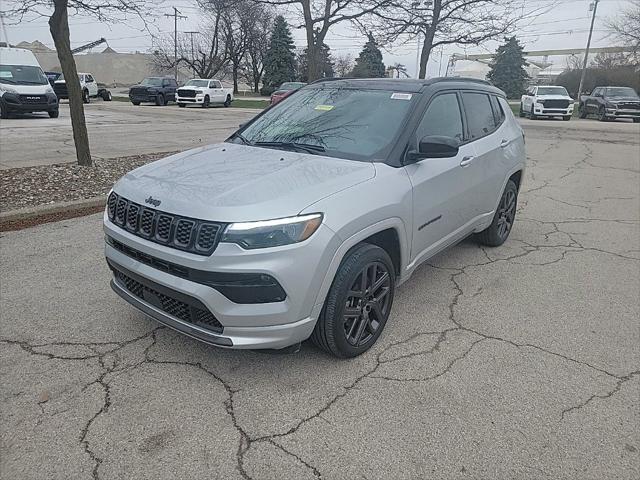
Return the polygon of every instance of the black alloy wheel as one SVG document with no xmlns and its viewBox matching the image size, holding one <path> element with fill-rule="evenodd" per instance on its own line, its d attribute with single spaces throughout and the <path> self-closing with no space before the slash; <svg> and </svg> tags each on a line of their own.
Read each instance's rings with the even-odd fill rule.
<svg viewBox="0 0 640 480">
<path fill-rule="evenodd" d="M 517 202 L 518 186 L 511 180 L 509 180 L 500 199 L 499 203 L 490 226 L 476 235 L 477 240 L 484 245 L 495 247 L 502 245 L 508 238 L 513 226 L 515 219 L 517 207 Z"/>
<path fill-rule="evenodd" d="M 203 108 L 208 108 L 210 104 L 210 99 L 208 95 L 206 95 L 203 102 L 202 107 Z"/>
<path fill-rule="evenodd" d="M 343 329 L 347 342 L 355 347 L 360 347 L 368 343 L 372 339 L 388 317 L 390 309 L 391 274 L 383 263 L 376 261 L 367 264 L 361 271 L 349 290 L 343 314 Z"/>
<path fill-rule="evenodd" d="M 383 331 L 390 314 L 394 298 L 396 277 L 394 265 L 387 251 L 377 245 L 362 243 L 353 247 L 346 255 L 339 267 L 325 300 L 324 307 L 316 323 L 311 339 L 318 347 L 337 357 L 350 358 L 360 355 L 373 346 Z"/>
</svg>

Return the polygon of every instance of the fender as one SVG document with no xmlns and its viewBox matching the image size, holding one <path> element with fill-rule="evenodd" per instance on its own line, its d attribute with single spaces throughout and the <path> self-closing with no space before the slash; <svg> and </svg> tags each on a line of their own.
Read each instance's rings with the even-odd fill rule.
<svg viewBox="0 0 640 480">
<path fill-rule="evenodd" d="M 405 223 L 398 217 L 392 217 L 373 224 L 359 231 L 343 241 L 334 254 L 324 278 L 317 296 L 314 308 L 314 312 L 319 311 L 324 303 L 325 299 L 341 263 L 344 258 L 350 249 L 372 235 L 387 229 L 392 228 L 397 232 L 400 245 L 400 271 L 398 275 L 402 274 L 408 259 L 409 246 Z M 402 275 L 397 283 L 400 284 L 406 279 Z"/>
</svg>

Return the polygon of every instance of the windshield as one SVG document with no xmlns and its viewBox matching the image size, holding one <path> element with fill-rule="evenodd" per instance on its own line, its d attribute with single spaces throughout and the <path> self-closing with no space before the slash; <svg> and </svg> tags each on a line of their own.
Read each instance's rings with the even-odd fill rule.
<svg viewBox="0 0 640 480">
<path fill-rule="evenodd" d="M 637 93 L 633 89 L 629 87 L 612 87 L 606 89 L 606 96 L 613 97 L 638 97 Z"/>
<path fill-rule="evenodd" d="M 162 86 L 162 79 L 157 77 L 148 77 L 143 80 L 140 84 L 142 85 L 149 86 Z"/>
<path fill-rule="evenodd" d="M 197 79 L 193 79 L 188 81 L 185 85 L 186 86 L 204 87 L 208 87 L 208 80 Z"/>
<path fill-rule="evenodd" d="M 396 135 L 403 125 L 416 94 L 404 93 L 396 93 L 386 90 L 368 90 L 333 87 L 319 87 L 301 90 L 284 102 L 278 104 L 267 111 L 241 132 L 242 139 L 236 137 L 237 143 L 281 142 L 312 145 L 326 150 L 323 155 L 360 160 L 384 159 L 391 148 Z"/>
<path fill-rule="evenodd" d="M 537 95 L 563 95 L 568 96 L 568 94 L 567 90 L 563 87 L 538 87 Z"/>
<path fill-rule="evenodd" d="M 40 67 L 36 66 L 8 65 L 0 65 L 0 83 L 6 84 L 25 85 L 48 85 L 49 83 L 47 78 L 44 74 Z"/>
<path fill-rule="evenodd" d="M 285 82 L 277 89 L 281 91 L 286 91 L 293 90 L 301 88 L 307 84 L 300 82 Z"/>
</svg>

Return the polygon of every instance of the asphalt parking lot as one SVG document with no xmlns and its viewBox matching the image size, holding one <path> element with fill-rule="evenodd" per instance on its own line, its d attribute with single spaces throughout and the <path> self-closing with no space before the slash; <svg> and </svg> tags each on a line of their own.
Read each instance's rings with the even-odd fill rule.
<svg viewBox="0 0 640 480">
<path fill-rule="evenodd" d="M 506 245 L 490 250 L 467 240 L 425 264 L 398 292 L 391 318 L 377 345 L 365 355 L 349 361 L 332 359 L 306 343 L 298 354 L 281 355 L 214 349 L 161 327 L 120 300 L 109 288 L 110 275 L 103 258 L 100 214 L 2 234 L 0 243 L 1 371 L 1 473 L 11 479 L 308 479 L 636 479 L 640 477 L 640 148 L 640 125 L 586 121 L 524 121 L 529 162 L 514 229 Z M 155 135 L 168 149 L 180 135 Z M 131 122 L 113 128 L 130 129 Z M 149 107 L 145 112 L 168 111 Z"/>
<path fill-rule="evenodd" d="M 93 100 L 84 107 L 92 154 L 97 159 L 182 150 L 224 140 L 242 123 L 248 120 L 261 110 L 216 106 L 205 109 L 195 107 L 179 108 L 174 104 L 162 107 L 144 104 L 135 107 L 129 102 Z M 0 122 L 0 169 L 70 162 L 76 161 L 68 105 L 66 101 L 60 105 L 60 118 L 50 119 L 46 112 L 14 117 Z"/>
</svg>

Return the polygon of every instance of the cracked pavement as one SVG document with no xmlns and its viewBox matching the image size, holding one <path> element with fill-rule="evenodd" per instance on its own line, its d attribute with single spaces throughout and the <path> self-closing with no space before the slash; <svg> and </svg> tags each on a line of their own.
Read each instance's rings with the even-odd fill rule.
<svg viewBox="0 0 640 480">
<path fill-rule="evenodd" d="M 640 126 L 624 123 L 524 121 L 529 162 L 514 229 L 504 247 L 483 249 L 469 239 L 428 261 L 398 290 L 392 315 L 380 340 L 366 355 L 347 361 L 330 358 L 306 343 L 296 355 L 221 350 L 202 344 L 160 326 L 120 300 L 109 288 L 110 275 L 103 258 L 100 214 L 2 234 L 0 298 L 1 443 L 0 472 L 5 479 L 283 479 L 417 479 L 474 478 L 509 479 L 634 479 L 640 477 Z"/>
</svg>

